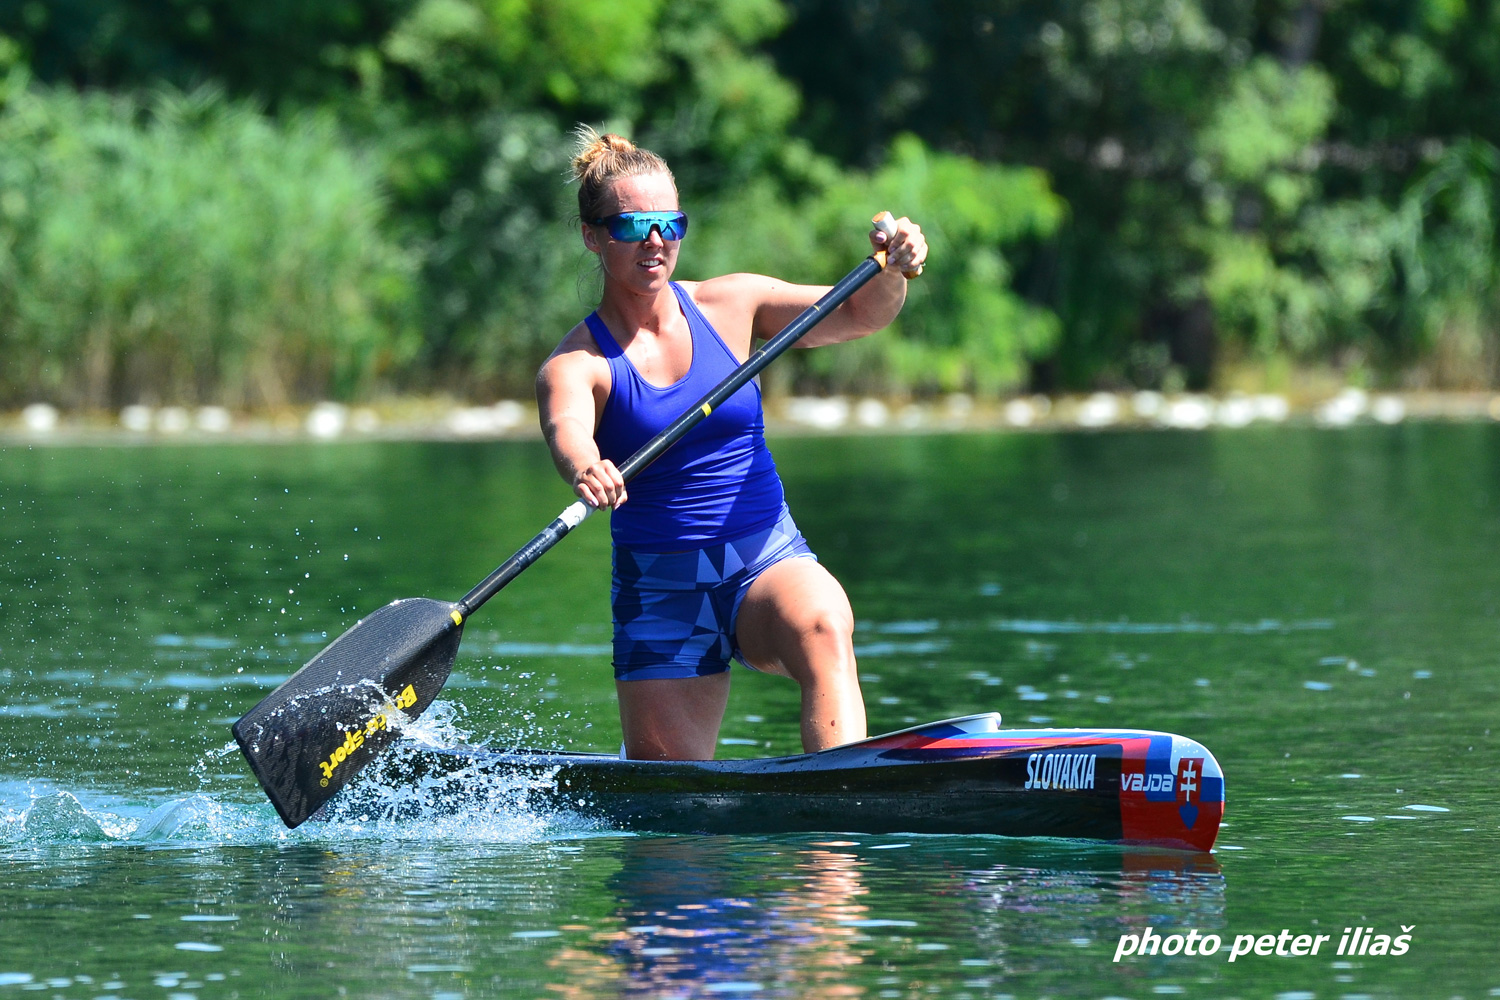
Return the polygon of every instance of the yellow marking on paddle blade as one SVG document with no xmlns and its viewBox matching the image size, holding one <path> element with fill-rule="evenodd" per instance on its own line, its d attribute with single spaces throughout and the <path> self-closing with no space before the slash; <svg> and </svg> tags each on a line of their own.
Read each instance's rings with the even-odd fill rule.
<svg viewBox="0 0 1500 1000">
<path fill-rule="evenodd" d="M 322 773 L 319 783 L 320 787 L 327 787 L 336 769 L 364 745 L 367 738 L 389 727 L 390 721 L 387 712 L 391 708 L 405 710 L 415 705 L 418 698 L 413 686 L 409 683 L 396 697 L 393 702 L 376 711 L 363 725 L 346 731 L 341 728 L 342 742 L 333 748 L 326 760 L 318 763 Z"/>
<path fill-rule="evenodd" d="M 456 610 L 450 611 L 450 616 L 456 626 L 462 626 L 464 619 L 460 612 Z"/>
</svg>

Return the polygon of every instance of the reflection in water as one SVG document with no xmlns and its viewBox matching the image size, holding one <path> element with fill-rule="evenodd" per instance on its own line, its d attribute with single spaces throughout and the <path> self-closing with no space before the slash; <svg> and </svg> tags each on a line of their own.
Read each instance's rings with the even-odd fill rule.
<svg viewBox="0 0 1500 1000">
<path fill-rule="evenodd" d="M 560 979 L 548 988 L 561 996 L 591 997 L 606 984 L 622 996 L 679 997 L 771 991 L 800 996 L 859 997 L 864 989 L 849 981 L 848 971 L 867 957 L 854 944 L 861 936 L 854 925 L 867 913 L 859 899 L 866 894 L 859 871 L 867 863 L 851 853 L 818 846 L 771 853 L 783 859 L 772 872 L 749 873 L 735 852 L 736 842 L 695 838 L 634 838 L 621 842 L 621 868 L 609 882 L 619 902 L 615 915 L 622 929 L 594 934 L 595 948 L 563 948 L 552 960 Z"/>
<path fill-rule="evenodd" d="M 1058 968 L 1058 949 L 1088 946 L 1146 924 L 1219 928 L 1223 923 L 1224 879 L 1213 856 L 1051 845 L 986 838 L 919 838 L 910 843 L 869 844 L 835 840 L 796 844 L 711 838 L 641 837 L 620 842 L 620 868 L 607 884 L 617 902 L 613 930 L 601 930 L 559 949 L 548 963 L 556 975 L 548 990 L 564 997 L 624 996 L 687 997 L 749 993 L 784 996 L 861 997 L 877 986 L 919 985 L 943 965 L 980 988 Z M 979 864 L 966 869 L 952 866 L 955 848 L 969 847 Z M 882 911 L 918 919 L 883 919 L 871 906 L 878 898 Z"/>
<path fill-rule="evenodd" d="M 1110 949 L 1121 934 L 1138 932 L 1141 927 L 1196 927 L 1207 932 L 1224 926 L 1225 879 L 1212 854 L 1134 851 L 1104 846 L 1069 848 L 1024 841 L 1003 852 L 1004 861 L 966 873 L 961 896 L 966 913 L 954 915 L 956 924 L 972 928 L 975 948 L 983 958 L 971 964 L 986 966 L 984 984 L 1012 979 L 1036 986 L 1038 979 L 1056 973 L 1059 946 L 1083 950 L 1108 944 Z M 1128 978 L 1136 973 L 1128 967 L 1123 970 Z"/>
</svg>

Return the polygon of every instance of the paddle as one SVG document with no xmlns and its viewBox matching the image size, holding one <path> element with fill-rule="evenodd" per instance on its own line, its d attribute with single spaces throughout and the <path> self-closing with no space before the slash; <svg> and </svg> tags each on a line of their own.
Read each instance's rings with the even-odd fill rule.
<svg viewBox="0 0 1500 1000">
<path fill-rule="evenodd" d="M 395 738 L 396 711 L 407 719 L 415 718 L 434 701 L 451 672 L 466 619 L 578 525 L 593 510 L 579 499 L 455 604 L 418 597 L 394 601 L 357 622 L 235 723 L 232 732 L 254 773 L 287 827 L 294 828 L 329 800 Z M 884 268 L 885 251 L 878 251 L 859 265 L 687 411 L 618 467 L 628 482 Z"/>
</svg>

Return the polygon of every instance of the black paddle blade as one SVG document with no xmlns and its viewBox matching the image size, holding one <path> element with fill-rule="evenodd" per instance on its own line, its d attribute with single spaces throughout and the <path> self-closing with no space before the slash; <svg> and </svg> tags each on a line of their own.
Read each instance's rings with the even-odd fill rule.
<svg viewBox="0 0 1500 1000">
<path fill-rule="evenodd" d="M 428 707 L 448 679 L 460 642 L 463 627 L 454 613 L 458 605 L 421 598 L 395 600 L 355 624 L 233 725 L 233 734 L 254 773 L 287 827 L 294 828 L 330 799 L 397 736 L 391 725 L 393 710 L 413 719 Z"/>
</svg>

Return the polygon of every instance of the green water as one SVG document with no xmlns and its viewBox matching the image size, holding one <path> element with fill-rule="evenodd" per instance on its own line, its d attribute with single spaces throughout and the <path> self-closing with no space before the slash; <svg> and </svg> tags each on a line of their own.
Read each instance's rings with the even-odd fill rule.
<svg viewBox="0 0 1500 1000">
<path fill-rule="evenodd" d="M 517 810 L 501 786 L 488 813 L 391 824 L 346 822 L 285 832 L 229 742 L 228 724 L 359 615 L 397 596 L 457 597 L 569 502 L 540 445 L 530 443 L 0 449 L 0 996 L 125 997 L 1150 997 L 1478 997 L 1500 995 L 1495 738 L 1500 621 L 1500 427 L 1415 424 L 1387 429 L 1249 429 L 1235 432 L 800 439 L 773 442 L 796 516 L 815 549 L 851 592 L 872 731 L 992 709 L 1014 724 L 1154 728 L 1186 734 L 1213 749 L 1226 773 L 1229 808 L 1216 852 L 1205 856 L 991 837 L 807 836 L 719 838 L 632 836 Z M 454 678 L 424 725 L 431 733 L 610 751 L 619 744 L 608 658 L 607 525 L 590 521 L 489 605 L 469 626 Z M 739 672 L 723 734 L 726 757 L 796 751 L 796 691 L 788 682 Z M 1114 958 L 1122 934 L 1219 934 L 1219 954 Z M 1228 956 L 1235 936 L 1330 933 L 1318 956 Z M 1412 938 L 1406 955 L 1340 957 L 1329 952 L 1352 925 Z"/>
</svg>

